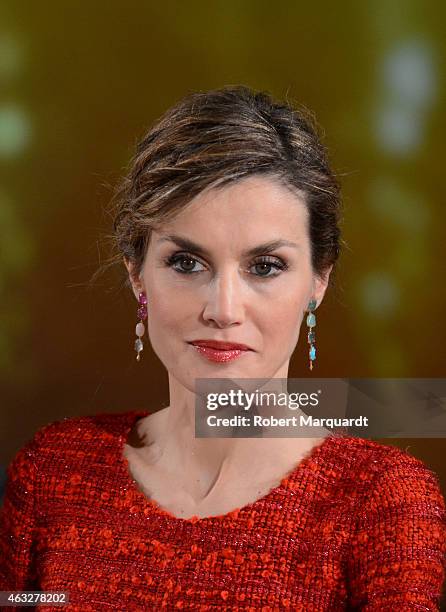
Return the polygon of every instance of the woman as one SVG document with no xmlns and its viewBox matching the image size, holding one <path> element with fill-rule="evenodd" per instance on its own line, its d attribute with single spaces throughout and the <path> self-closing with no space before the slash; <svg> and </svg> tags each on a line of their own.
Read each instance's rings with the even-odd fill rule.
<svg viewBox="0 0 446 612">
<path fill-rule="evenodd" d="M 147 396 L 149 410 L 64 419 L 41 428 L 12 461 L 1 520 L 1 590 L 68 591 L 70 610 L 228 609 L 325 611 L 330 610 L 437 610 L 444 576 L 445 508 L 436 475 L 406 451 L 351 436 L 327 435 L 317 438 L 194 438 L 195 379 L 285 379 L 304 316 L 308 327 L 309 367 L 315 360 L 314 312 L 324 298 L 339 251 L 339 188 L 313 124 L 303 112 L 243 87 L 233 87 L 187 96 L 163 116 L 140 143 L 129 172 L 120 189 L 114 226 L 119 259 L 124 259 L 131 287 L 138 302 L 135 350 L 140 361 L 146 329 L 153 349 L 169 373 L 170 406 L 157 411 Z"/>
</svg>

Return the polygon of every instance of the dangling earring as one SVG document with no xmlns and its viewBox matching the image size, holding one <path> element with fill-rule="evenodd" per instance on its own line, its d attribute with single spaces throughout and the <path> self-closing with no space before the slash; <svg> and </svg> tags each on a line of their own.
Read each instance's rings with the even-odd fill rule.
<svg viewBox="0 0 446 612">
<path fill-rule="evenodd" d="M 138 300 L 139 304 L 137 311 L 137 317 L 140 319 L 136 326 L 136 334 L 138 337 L 135 342 L 134 346 L 137 353 L 136 360 L 140 362 L 140 354 L 143 350 L 143 343 L 142 339 L 141 339 L 145 332 L 145 327 L 143 321 L 147 320 L 147 298 L 144 292 L 140 292 Z"/>
<path fill-rule="evenodd" d="M 315 333 L 313 329 L 316 325 L 316 319 L 315 314 L 311 311 L 315 309 L 317 304 L 316 300 L 312 299 L 308 306 L 309 313 L 307 317 L 307 325 L 309 329 L 308 334 L 308 343 L 310 344 L 309 353 L 309 369 L 312 370 L 313 368 L 313 362 L 316 358 L 316 349 L 314 345 L 315 339 Z"/>
</svg>

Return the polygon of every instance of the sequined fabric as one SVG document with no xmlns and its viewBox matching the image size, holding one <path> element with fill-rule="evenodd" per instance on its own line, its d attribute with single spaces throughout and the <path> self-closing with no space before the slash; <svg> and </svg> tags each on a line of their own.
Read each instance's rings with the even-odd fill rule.
<svg viewBox="0 0 446 612">
<path fill-rule="evenodd" d="M 312 450 L 277 486 L 256 502 L 222 515 L 204 518 L 177 518 L 145 496 L 131 477 L 122 451 L 129 431 L 137 419 L 149 413 L 140 411 L 69 418 L 46 425 L 16 454 L 8 468 L 6 495 L 0 514 L 0 590 L 69 591 L 70 604 L 59 609 L 85 612 L 103 610 L 171 610 L 322 611 L 355 610 L 373 611 L 438 610 L 445 569 L 446 535 L 445 503 L 435 474 L 408 452 L 372 441 L 345 436 L 330 436 Z M 40 605 L 39 610 L 57 609 Z"/>
</svg>

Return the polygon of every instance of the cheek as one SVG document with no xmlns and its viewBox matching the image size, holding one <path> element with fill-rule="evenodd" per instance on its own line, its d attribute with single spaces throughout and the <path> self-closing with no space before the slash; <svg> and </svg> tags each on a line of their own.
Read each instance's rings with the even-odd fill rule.
<svg viewBox="0 0 446 612">
<path fill-rule="evenodd" d="M 148 312 L 148 329 L 151 339 L 159 343 L 166 343 L 166 339 L 170 338 L 177 328 L 181 325 L 182 315 L 182 308 L 179 300 L 169 300 L 165 299 L 157 300 L 153 299 L 151 308 Z"/>
<path fill-rule="evenodd" d="M 161 324 L 173 324 L 180 318 L 184 319 L 187 314 L 197 308 L 197 290 L 192 287 L 190 282 L 188 283 L 186 279 L 171 277 L 172 272 L 164 272 L 161 274 L 153 274 L 148 281 L 148 287 L 153 287 L 149 292 L 151 297 L 152 307 L 154 314 Z"/>
<path fill-rule="evenodd" d="M 276 315 L 273 327 L 272 325 L 268 333 L 272 340 L 274 340 L 277 345 L 284 347 L 296 343 L 299 336 L 300 325 L 303 318 L 295 311 L 285 311 Z"/>
<path fill-rule="evenodd" d="M 180 323 L 171 309 L 163 307 L 163 304 L 158 303 L 152 305 L 152 310 L 148 313 L 147 328 L 148 338 L 153 351 L 166 367 L 172 367 L 179 349 L 174 340 L 178 337 L 178 328 Z"/>
<path fill-rule="evenodd" d="M 162 351 L 163 354 L 178 352 L 178 341 L 181 341 L 187 330 L 191 327 L 190 318 L 194 318 L 194 312 L 196 316 L 196 309 L 184 295 L 178 300 L 178 292 L 174 293 L 165 291 L 161 291 L 152 297 L 151 306 L 148 310 L 148 323 L 147 327 L 151 343 L 154 349 L 157 353 Z"/>
<path fill-rule="evenodd" d="M 273 307 L 269 308 L 266 314 L 263 318 L 262 327 L 264 334 L 268 337 L 270 342 L 280 349 L 283 349 L 295 346 L 299 337 L 299 333 L 304 316 L 304 311 L 305 307 L 301 296 L 298 296 L 294 295 L 276 302 Z"/>
<path fill-rule="evenodd" d="M 282 325 L 288 328 L 297 325 L 302 318 L 304 309 L 303 299 L 304 291 L 295 292 L 297 291 L 290 292 L 289 290 L 281 294 L 279 299 L 275 300 L 268 309 L 268 318 L 272 317 Z"/>
</svg>

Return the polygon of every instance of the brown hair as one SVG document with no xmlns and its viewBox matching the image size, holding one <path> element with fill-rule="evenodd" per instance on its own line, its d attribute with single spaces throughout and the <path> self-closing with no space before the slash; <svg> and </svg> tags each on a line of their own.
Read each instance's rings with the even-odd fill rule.
<svg viewBox="0 0 446 612">
<path fill-rule="evenodd" d="M 276 179 L 289 188 L 302 192 L 309 214 L 309 226 L 313 272 L 320 276 L 338 259 L 340 247 L 340 231 L 338 226 L 340 210 L 340 187 L 329 165 L 327 152 L 319 137 L 314 117 L 307 109 L 294 107 L 289 103 L 276 101 L 267 92 L 256 92 L 244 86 L 232 86 L 187 95 L 165 113 L 152 127 L 138 144 L 127 174 L 120 183 L 112 201 L 115 255 L 111 259 L 111 263 L 122 262 L 123 255 L 134 264 L 136 276 L 141 271 L 151 231 L 180 212 L 192 198 L 207 188 L 218 188 L 251 175 L 263 175 Z"/>
</svg>

